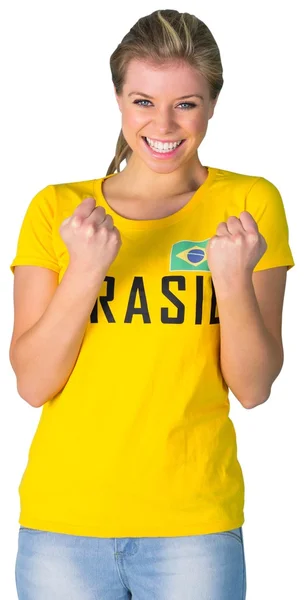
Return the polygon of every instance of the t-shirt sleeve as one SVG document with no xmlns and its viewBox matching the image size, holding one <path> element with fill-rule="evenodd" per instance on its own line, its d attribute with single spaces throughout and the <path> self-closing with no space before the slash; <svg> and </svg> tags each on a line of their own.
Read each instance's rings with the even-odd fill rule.
<svg viewBox="0 0 304 600">
<path fill-rule="evenodd" d="M 53 230 L 54 218 L 56 207 L 56 192 L 53 185 L 48 185 L 37 193 L 33 198 L 29 204 L 22 222 L 17 243 L 16 255 L 9 267 L 14 274 L 14 267 L 18 265 L 28 265 L 46 267 L 59 273 L 60 269 L 53 245 Z"/>
<path fill-rule="evenodd" d="M 267 179 L 260 177 L 252 186 L 247 195 L 245 205 L 245 210 L 251 214 L 257 223 L 260 232 L 266 240 L 267 248 L 264 254 L 253 270 L 254 272 L 274 267 L 287 266 L 287 271 L 295 265 L 291 249 L 289 245 L 289 230 L 283 201 L 280 193 L 276 186 Z"/>
</svg>

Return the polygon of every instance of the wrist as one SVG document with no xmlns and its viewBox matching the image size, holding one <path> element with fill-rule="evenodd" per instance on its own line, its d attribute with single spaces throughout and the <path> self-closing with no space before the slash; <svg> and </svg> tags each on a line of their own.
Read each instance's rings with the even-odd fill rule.
<svg viewBox="0 0 304 600">
<path fill-rule="evenodd" d="M 222 295 L 227 295 L 231 296 L 235 293 L 243 292 L 242 291 L 253 288 L 252 275 L 252 271 L 248 271 L 241 273 L 228 276 L 222 276 L 218 278 L 212 276 L 212 280 L 215 288 L 215 292 L 219 293 Z"/>
<path fill-rule="evenodd" d="M 107 270 L 99 267 L 99 269 L 92 269 L 80 264 L 79 262 L 70 262 L 66 270 L 66 275 L 72 279 L 85 281 L 88 286 L 93 287 L 99 287 L 103 281 L 106 275 Z"/>
</svg>

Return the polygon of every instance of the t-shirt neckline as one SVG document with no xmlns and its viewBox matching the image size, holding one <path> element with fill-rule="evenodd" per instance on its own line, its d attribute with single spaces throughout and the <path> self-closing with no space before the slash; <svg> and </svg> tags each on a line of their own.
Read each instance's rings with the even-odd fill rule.
<svg viewBox="0 0 304 600">
<path fill-rule="evenodd" d="M 110 207 L 105 198 L 102 191 L 102 185 L 105 179 L 116 175 L 116 173 L 111 174 L 94 180 L 94 193 L 99 205 L 103 206 L 108 214 L 112 216 L 115 225 L 118 229 L 131 230 L 147 230 L 160 229 L 174 224 L 187 216 L 191 211 L 195 209 L 202 200 L 202 192 L 204 197 L 211 184 L 215 179 L 218 169 L 206 165 L 208 172 L 207 178 L 205 180 L 193 194 L 189 201 L 180 209 L 176 212 L 170 215 L 158 219 L 140 220 L 129 219 L 118 214 Z"/>
</svg>

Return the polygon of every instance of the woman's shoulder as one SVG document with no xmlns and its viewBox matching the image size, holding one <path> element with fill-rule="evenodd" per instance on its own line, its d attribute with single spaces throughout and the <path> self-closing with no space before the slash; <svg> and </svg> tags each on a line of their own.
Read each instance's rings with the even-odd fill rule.
<svg viewBox="0 0 304 600">
<path fill-rule="evenodd" d="M 244 183 L 250 182 L 254 183 L 256 181 L 263 178 L 261 175 L 245 173 L 232 171 L 227 169 L 225 169 L 218 167 L 211 167 L 216 170 L 217 174 L 217 178 L 220 180 L 224 180 L 234 182 Z"/>
<path fill-rule="evenodd" d="M 277 193 L 278 189 L 272 181 L 262 175 L 237 172 L 226 169 L 212 167 L 216 169 L 216 181 L 241 192 L 245 192 L 247 194 L 251 189 L 258 192 L 273 193 Z"/>
<path fill-rule="evenodd" d="M 98 178 L 90 179 L 64 182 L 59 182 L 53 185 L 57 193 L 61 193 L 66 192 L 71 192 L 76 191 L 74 192 L 88 191 L 88 192 L 92 190 Z"/>
</svg>

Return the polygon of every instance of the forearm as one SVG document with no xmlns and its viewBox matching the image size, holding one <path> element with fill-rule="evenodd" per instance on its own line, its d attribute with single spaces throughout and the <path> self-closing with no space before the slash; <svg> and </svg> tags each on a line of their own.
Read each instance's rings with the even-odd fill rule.
<svg viewBox="0 0 304 600">
<path fill-rule="evenodd" d="M 88 320 L 103 279 L 89 274 L 83 275 L 69 265 L 50 303 L 39 321 L 19 338 L 15 345 L 13 358 L 19 393 L 32 406 L 39 407 L 54 396 L 63 388 L 75 365 L 83 339 Z"/>
<path fill-rule="evenodd" d="M 277 342 L 266 328 L 256 298 L 252 278 L 248 276 L 241 281 L 230 282 L 229 286 L 214 282 L 220 322 L 220 357 L 222 374 L 228 386 L 240 402 L 246 407 L 253 407 L 266 401 L 270 394 L 272 384 L 281 370 L 283 363 L 283 357 Z"/>
</svg>

